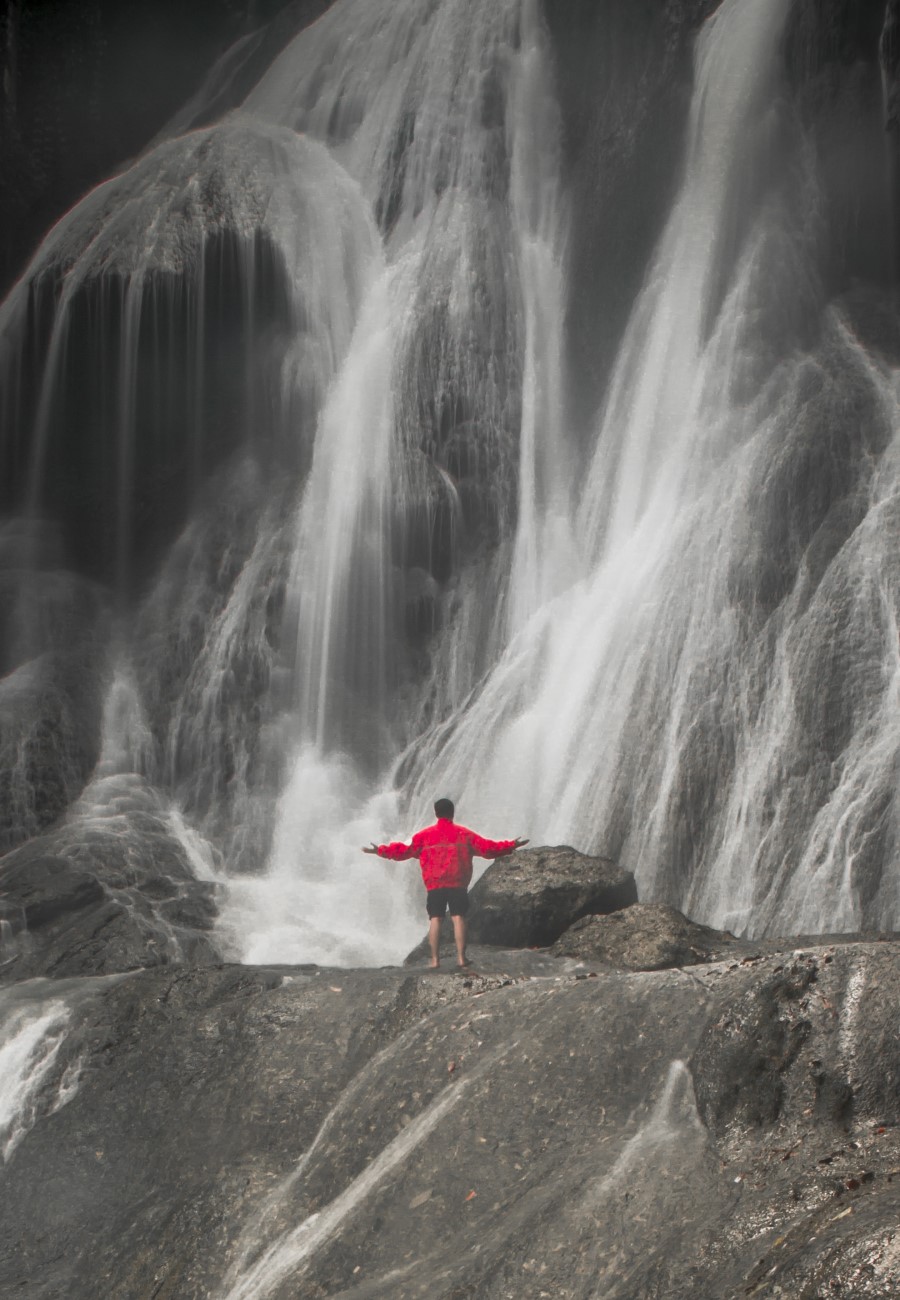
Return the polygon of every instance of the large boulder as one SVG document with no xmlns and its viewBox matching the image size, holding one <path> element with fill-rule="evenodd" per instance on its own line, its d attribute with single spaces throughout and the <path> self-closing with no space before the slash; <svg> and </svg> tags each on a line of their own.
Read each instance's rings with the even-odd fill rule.
<svg viewBox="0 0 900 1300">
<path fill-rule="evenodd" d="M 119 776 L 94 781 L 65 823 L 0 858 L 0 916 L 4 933 L 0 981 L 7 982 L 40 975 L 68 976 L 106 974 L 188 960 L 197 963 L 215 962 L 221 957 L 209 934 L 217 914 L 214 883 L 197 879 L 159 798 L 140 778 Z"/>
<path fill-rule="evenodd" d="M 658 970 L 707 962 L 733 956 L 745 956 L 756 948 L 730 934 L 695 923 L 674 908 L 666 905 L 638 903 L 607 915 L 588 915 L 575 922 L 549 949 L 553 955 L 579 958 L 585 961 L 627 970 Z"/>
<path fill-rule="evenodd" d="M 614 912 L 637 902 L 637 892 L 633 875 L 604 858 L 586 855 L 568 846 L 521 850 L 506 858 L 495 860 L 472 889 L 469 934 L 471 942 L 506 947 L 544 947 L 551 944 L 578 919 L 588 914 Z"/>
</svg>

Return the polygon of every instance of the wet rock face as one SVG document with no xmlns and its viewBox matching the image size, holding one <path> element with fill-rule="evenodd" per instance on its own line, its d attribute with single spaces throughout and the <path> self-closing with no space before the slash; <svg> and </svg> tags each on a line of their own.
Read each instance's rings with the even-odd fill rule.
<svg viewBox="0 0 900 1300">
<path fill-rule="evenodd" d="M 707 962 L 733 955 L 745 955 L 755 950 L 753 945 L 737 939 L 728 932 L 718 931 L 691 921 L 676 909 L 665 905 L 635 903 L 631 906 L 604 916 L 585 916 L 569 927 L 551 947 L 554 956 L 568 956 L 625 970 L 656 970 Z"/>
<path fill-rule="evenodd" d="M 0 138 L 0 293 L 8 286 L 38 237 L 81 194 L 142 148 L 189 96 L 194 110 L 183 112 L 185 129 L 208 121 L 211 112 L 223 113 L 238 104 L 264 69 L 293 34 L 320 16 L 329 0 L 252 0 L 248 3 L 196 3 L 188 8 L 171 0 L 142 5 L 132 0 L 66 0 L 65 4 L 11 6 L 0 46 L 7 70 L 4 102 L 5 130 Z M 211 102 L 193 103 L 196 87 L 215 58 L 254 27 L 256 32 L 245 45 Z"/>
<path fill-rule="evenodd" d="M 56 539 L 14 523 L 0 525 L 0 855 L 43 830 L 58 818 L 83 789 L 99 756 L 102 697 L 106 663 L 106 632 L 102 595 L 96 587 L 61 568 Z M 25 563 L 31 547 L 37 569 Z"/>
<path fill-rule="evenodd" d="M 472 889 L 469 931 L 472 942 L 509 947 L 542 947 L 551 944 L 575 921 L 589 913 L 610 913 L 629 906 L 638 900 L 633 875 L 605 859 L 582 854 L 566 846 L 522 850 L 509 857 L 495 860 Z"/>
<path fill-rule="evenodd" d="M 1 1167 L 0 1276 L 31 1299 L 170 1296 L 185 1300 L 348 1296 L 357 1300 L 467 1297 L 584 1300 L 606 1293 L 625 1299 L 709 1300 L 825 1294 L 834 1276 L 853 1297 L 897 1295 L 900 1271 L 893 1243 L 900 1204 L 900 1129 L 896 1126 L 898 1049 L 888 1043 L 900 957 L 896 944 L 851 943 L 673 971 L 590 976 L 540 954 L 479 952 L 479 975 L 226 967 L 142 972 L 110 981 L 58 981 L 3 991 L 4 1012 L 66 1000 L 70 1026 L 34 1105 L 29 1128 Z M 820 1107 L 825 1064 L 833 1085 L 843 1085 L 852 1104 Z"/>
<path fill-rule="evenodd" d="M 705 1124 L 714 1132 L 725 1133 L 732 1124 L 758 1128 L 778 1122 L 784 1106 L 784 1076 L 797 1058 L 812 1028 L 809 1016 L 811 990 L 818 977 L 818 964 L 813 958 L 776 965 L 773 971 L 727 1007 L 723 1015 L 706 1028 L 693 1060 L 698 1081 L 697 1097 L 699 1112 Z M 844 1117 L 839 1113 L 831 1117 L 839 1121 Z"/>
<path fill-rule="evenodd" d="M 22 665 L 0 685 L 0 853 L 7 850 L 53 823 L 80 792 L 88 778 L 98 754 L 98 692 L 92 676 L 93 665 L 74 655 L 58 654 Z"/>
<path fill-rule="evenodd" d="M 62 826 L 31 841 L 0 859 L 0 920 L 5 921 L 0 983 L 47 974 L 57 976 L 100 975 L 187 960 L 202 963 L 219 960 L 218 951 L 209 934 L 217 914 L 212 883 L 196 880 L 182 846 L 177 843 L 151 791 L 137 777 L 96 780 L 91 787 L 91 812 L 76 810 Z"/>
</svg>

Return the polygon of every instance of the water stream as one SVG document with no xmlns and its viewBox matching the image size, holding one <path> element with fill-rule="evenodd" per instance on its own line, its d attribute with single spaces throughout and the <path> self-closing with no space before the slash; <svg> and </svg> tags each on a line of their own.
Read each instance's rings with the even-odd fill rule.
<svg viewBox="0 0 900 1300">
<path fill-rule="evenodd" d="M 104 986 L 108 987 L 109 980 L 32 980 L 0 991 L 0 1155 L 6 1164 L 38 1121 L 58 1110 L 73 1098 L 78 1088 L 81 1066 L 78 1056 L 70 1055 L 67 1060 L 63 1049 L 76 1012 Z"/>
<path fill-rule="evenodd" d="M 9 608 L 0 699 L 13 779 L 3 829 L 11 845 L 40 828 L 32 758 L 47 700 L 76 732 L 84 682 L 106 707 L 97 719 L 99 776 L 133 774 L 154 788 L 185 853 L 220 890 L 222 951 L 246 961 L 378 962 L 402 958 L 421 929 L 416 871 L 362 859 L 361 843 L 411 834 L 445 793 L 481 832 L 604 852 L 635 872 L 642 897 L 672 902 L 702 921 L 757 932 L 897 924 L 895 773 L 900 749 L 896 583 L 898 390 L 884 296 L 870 283 L 833 273 L 840 232 L 828 157 L 794 7 L 783 0 L 724 0 L 697 34 L 678 176 L 604 388 L 586 427 L 574 408 L 572 367 L 591 350 L 571 337 L 574 301 L 605 290 L 574 237 L 571 101 L 539 0 L 340 0 L 285 47 L 238 110 L 197 131 L 182 127 L 221 86 L 237 48 L 143 157 L 89 194 L 52 231 L 0 310 L 1 453 L 14 487 L 0 543 L 1 593 Z M 833 111 L 873 176 L 885 163 L 877 112 L 853 108 L 848 90 Z M 598 202 L 616 174 L 601 131 L 594 143 Z M 65 798 L 88 779 L 66 751 Z"/>
</svg>

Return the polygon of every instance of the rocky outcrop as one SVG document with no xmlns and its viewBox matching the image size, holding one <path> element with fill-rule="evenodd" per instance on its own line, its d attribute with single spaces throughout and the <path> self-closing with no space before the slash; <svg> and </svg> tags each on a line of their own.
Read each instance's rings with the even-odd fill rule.
<svg viewBox="0 0 900 1300">
<path fill-rule="evenodd" d="M 586 914 L 615 912 L 638 901 L 633 875 L 606 859 L 583 854 L 567 846 L 521 850 L 509 857 L 494 860 L 472 889 L 469 933 L 473 942 L 508 947 L 542 947 L 551 944 L 574 922 Z"/>
<path fill-rule="evenodd" d="M 141 149 L 188 97 L 173 126 L 186 130 L 234 107 L 293 34 L 319 16 L 329 0 L 243 0 L 225 6 L 201 0 L 187 7 L 174 0 L 156 0 L 151 9 L 123 6 L 120 0 L 68 0 L 41 14 L 29 5 L 8 5 L 0 38 L 0 66 L 3 70 L 0 100 L 0 295 L 34 245 L 35 236 L 46 230 L 75 199 Z M 234 48 L 212 68 L 200 93 L 195 90 L 212 62 L 234 42 Z"/>
<path fill-rule="evenodd" d="M 288 1300 L 342 1295 L 355 1300 L 540 1297 L 699 1300 L 828 1294 L 896 1296 L 900 1274 L 894 1243 L 900 1202 L 900 1047 L 895 1030 L 900 951 L 894 943 L 846 943 L 673 971 L 589 976 L 542 954 L 476 951 L 480 976 L 288 968 L 156 969 L 117 978 L 32 984 L 3 992 L 5 1020 L 34 1035 L 46 1024 L 43 1079 L 0 1135 L 9 1158 L 0 1167 L 0 1274 L 8 1291 L 35 1300 L 156 1297 Z"/>
<path fill-rule="evenodd" d="M 511 948 L 535 948 L 549 946 L 578 919 L 586 914 L 611 912 L 635 904 L 637 893 L 633 875 L 604 858 L 587 855 L 565 845 L 522 850 L 492 863 L 471 890 L 468 929 L 470 943 Z M 450 919 L 445 919 L 441 935 L 441 953 L 450 956 L 454 950 Z M 407 964 L 415 964 L 424 958 L 429 950 L 426 938 L 407 957 Z"/>
<path fill-rule="evenodd" d="M 103 594 L 92 584 L 59 567 L 59 555 L 49 555 L 55 540 L 40 533 L 36 526 L 0 524 L 0 855 L 47 828 L 60 817 L 85 786 L 99 757 L 102 702 L 106 673 L 106 628 Z"/>
<path fill-rule="evenodd" d="M 742 957 L 759 951 L 758 947 L 727 932 L 715 930 L 691 921 L 676 909 L 665 905 L 638 903 L 612 914 L 586 916 L 575 922 L 550 948 L 552 955 L 576 957 L 588 962 L 626 970 L 656 970 L 697 964 L 734 956 Z"/>
<path fill-rule="evenodd" d="M 26 663 L 0 681 L 0 854 L 52 824 L 82 791 L 99 753 L 99 707 L 91 663 L 70 654 L 54 654 Z"/>
<path fill-rule="evenodd" d="M 203 963 L 221 959 L 210 933 L 217 913 L 213 883 L 197 879 L 156 795 L 137 777 L 113 777 L 93 782 L 81 803 L 60 827 L 34 839 L 0 859 L 0 920 L 5 922 L 0 981 L 6 982 L 47 974 L 56 976 L 99 975 L 188 960 Z"/>
</svg>

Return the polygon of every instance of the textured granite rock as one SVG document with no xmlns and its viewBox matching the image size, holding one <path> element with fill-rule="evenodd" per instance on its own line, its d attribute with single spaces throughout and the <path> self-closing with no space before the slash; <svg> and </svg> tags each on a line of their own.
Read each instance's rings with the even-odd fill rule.
<svg viewBox="0 0 900 1300">
<path fill-rule="evenodd" d="M 140 778 L 132 776 L 97 779 L 61 825 L 0 858 L 0 920 L 5 921 L 3 950 L 0 956 L 0 981 L 5 982 L 47 974 L 56 976 L 99 975 L 188 960 L 203 963 L 221 959 L 210 933 L 217 913 L 214 884 L 197 879 L 156 795 Z"/>
<path fill-rule="evenodd" d="M 102 595 L 94 584 L 59 569 L 36 571 L 24 567 L 22 551 L 27 545 L 27 530 L 0 523 L 0 855 L 52 825 L 81 793 L 99 757 L 101 716 L 106 672 L 106 630 Z M 52 549 L 52 542 L 44 541 L 45 550 Z"/>
<path fill-rule="evenodd" d="M 526 849 L 492 863 L 471 890 L 470 934 L 472 942 L 505 946 L 546 946 L 552 943 L 575 921 L 586 914 L 614 912 L 638 901 L 633 875 L 603 858 L 585 855 L 567 846 Z"/>
<path fill-rule="evenodd" d="M 653 970 L 697 964 L 732 956 L 745 956 L 759 950 L 753 943 L 739 939 L 727 932 L 715 930 L 691 921 L 676 909 L 665 905 L 637 903 L 613 914 L 584 916 L 569 927 L 550 949 L 553 955 L 575 957 L 625 970 Z"/>
</svg>

